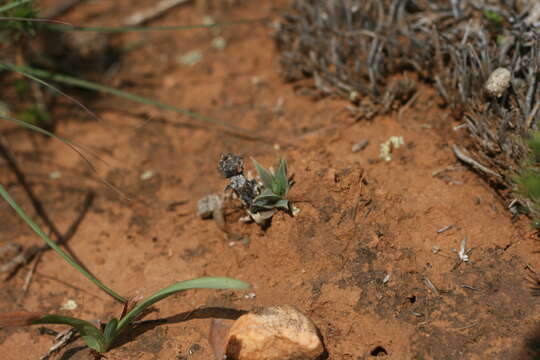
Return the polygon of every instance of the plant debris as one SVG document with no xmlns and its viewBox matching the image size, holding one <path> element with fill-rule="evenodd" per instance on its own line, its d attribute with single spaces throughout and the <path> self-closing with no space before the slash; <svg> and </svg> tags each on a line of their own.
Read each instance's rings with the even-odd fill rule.
<svg viewBox="0 0 540 360">
<path fill-rule="evenodd" d="M 231 190 L 234 195 L 239 198 L 248 214 L 248 218 L 242 218 L 243 221 L 254 221 L 260 225 L 264 225 L 275 213 L 279 209 L 287 211 L 294 215 L 298 212 L 291 204 L 287 197 L 288 191 L 293 182 L 288 177 L 286 160 L 280 159 L 277 172 L 269 171 L 252 159 L 261 180 L 260 182 L 253 178 L 249 178 L 244 175 L 244 162 L 242 157 L 229 153 L 222 155 L 218 165 L 218 169 L 223 176 L 229 180 L 229 184 L 226 186 L 225 191 Z M 208 197 L 204 198 L 199 201 L 199 215 L 209 217 L 211 212 L 214 214 L 215 194 L 214 197 Z"/>
<path fill-rule="evenodd" d="M 354 103 L 349 108 L 356 118 L 368 118 L 391 111 L 408 102 L 414 95 L 416 86 L 413 80 L 406 79 L 409 75 L 436 88 L 443 105 L 451 109 L 454 120 L 461 123 L 456 129 L 466 129 L 466 136 L 460 137 L 454 149 L 455 156 L 466 162 L 508 202 L 516 200 L 534 217 L 540 215 L 540 206 L 535 206 L 527 193 L 517 191 L 517 176 L 522 172 L 520 168 L 529 166 L 527 140 L 530 132 L 538 128 L 540 109 L 538 82 L 540 66 L 540 8 L 537 1 L 464 1 L 420 0 L 409 1 L 389 0 L 344 1 L 336 0 L 295 0 L 292 9 L 283 15 L 275 36 L 284 80 L 315 88 L 322 95 L 336 94 Z M 367 114 L 363 106 L 366 102 L 374 104 Z M 387 162 L 389 157 L 387 146 L 381 155 Z"/>
<path fill-rule="evenodd" d="M 351 149 L 353 153 L 359 152 L 365 149 L 369 144 L 369 140 L 365 139 L 363 139 L 358 142 L 354 144 L 353 143 L 352 149 Z"/>
<path fill-rule="evenodd" d="M 383 159 L 386 162 L 390 162 L 392 159 L 392 153 L 393 149 L 397 149 L 401 147 L 404 143 L 403 137 L 391 136 L 389 139 L 384 142 L 380 144 L 380 149 L 379 158 Z"/>
</svg>

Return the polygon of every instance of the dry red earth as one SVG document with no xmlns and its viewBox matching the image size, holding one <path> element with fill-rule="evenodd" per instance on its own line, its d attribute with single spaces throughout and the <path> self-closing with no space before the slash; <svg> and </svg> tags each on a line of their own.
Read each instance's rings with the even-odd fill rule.
<svg viewBox="0 0 540 360">
<path fill-rule="evenodd" d="M 214 126 L 177 114 L 107 96 L 89 98 L 87 104 L 103 118 L 102 124 L 89 119 L 65 101 L 57 110 L 57 133 L 96 150 L 109 165 L 94 161 L 101 175 L 132 199 L 128 202 L 99 182 L 80 158 L 62 143 L 11 129 L 6 136 L 23 169 L 54 222 L 64 232 L 82 210 L 84 195 L 92 190 L 97 195 L 68 246 L 105 283 L 123 294 L 150 293 L 177 281 L 202 276 L 229 276 L 252 283 L 254 299 L 242 292 L 218 291 L 188 291 L 159 303 L 147 319 L 168 318 L 169 324 L 146 326 L 130 332 L 120 344 L 106 355 L 108 359 L 209 359 L 213 357 L 208 337 L 211 317 L 231 318 L 231 309 L 247 310 L 260 306 L 291 304 L 309 315 L 321 331 L 330 359 L 358 360 L 384 356 L 389 359 L 533 359 L 540 357 L 539 299 L 532 296 L 525 277 L 527 264 L 540 270 L 537 238 L 525 217 L 514 222 L 497 196 L 482 180 L 456 161 L 451 151 L 453 124 L 432 89 L 421 85 L 419 99 L 412 107 L 368 121 L 354 121 L 343 100 L 326 98 L 314 101 L 280 79 L 278 56 L 273 44 L 271 23 L 233 26 L 220 29 L 228 44 L 222 51 L 212 48 L 213 31 L 203 30 L 127 34 L 113 38 L 115 45 L 136 45 L 100 81 L 225 121 L 259 136 L 277 140 L 281 146 L 232 135 Z M 269 167 L 280 155 L 286 158 L 297 183 L 289 194 L 301 211 L 296 218 L 279 212 L 265 232 L 254 224 L 239 224 L 229 215 L 230 226 L 250 241 L 233 241 L 212 221 L 197 218 L 196 201 L 207 193 L 221 191 L 227 183 L 215 169 L 221 152 L 245 154 Z M 103 321 L 119 314 L 122 308 L 69 267 L 55 254 L 47 251 L 41 259 L 27 294 L 21 291 L 31 264 L 1 285 L 0 300 L 2 311 L 58 311 L 69 298 L 76 301 L 78 308 L 64 314 Z M 35 327 L 0 330 L 2 359 L 38 359 L 54 342 Z M 143 9 L 153 1 L 88 2 L 67 14 L 64 19 L 73 23 L 115 25 L 136 9 Z M 287 1 L 248 2 L 214 13 L 215 19 L 226 20 L 266 17 L 275 18 Z M 1 203 L 0 241 L 15 241 L 27 247 L 41 242 L 5 204 Z M 192 3 L 174 9 L 151 25 L 200 24 L 201 14 Z M 0 179 L 14 197 L 35 217 L 28 199 L 12 172 L 2 171 Z M 404 137 L 405 146 L 395 151 L 391 162 L 378 161 L 379 145 L 393 135 Z M 55 357 L 59 359 L 91 359 L 91 354 L 80 339 Z M 193 67 L 180 64 L 177 58 L 194 49 L 202 50 L 203 59 Z M 469 262 L 459 264 L 456 250 L 466 235 L 471 252 Z M 368 138 L 369 147 L 358 153 L 351 152 L 352 143 Z M 151 170 L 155 176 L 143 181 L 140 175 Z M 59 170 L 61 178 L 53 180 L 48 174 Z M 449 225 L 454 227 L 440 235 L 437 230 Z M 426 278 L 439 290 L 435 292 L 426 285 Z"/>
</svg>

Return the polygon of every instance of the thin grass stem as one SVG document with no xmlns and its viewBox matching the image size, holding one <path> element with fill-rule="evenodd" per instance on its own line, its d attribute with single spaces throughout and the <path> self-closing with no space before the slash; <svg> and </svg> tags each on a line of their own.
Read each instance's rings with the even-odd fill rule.
<svg viewBox="0 0 540 360">
<path fill-rule="evenodd" d="M 0 196 L 8 203 L 33 231 L 67 262 L 101 289 L 120 302 L 126 303 L 127 299 L 118 294 L 104 284 L 92 275 L 81 266 L 70 256 L 45 234 L 42 230 L 25 212 L 15 201 L 4 188 L 1 184 L 0 186 Z"/>
</svg>

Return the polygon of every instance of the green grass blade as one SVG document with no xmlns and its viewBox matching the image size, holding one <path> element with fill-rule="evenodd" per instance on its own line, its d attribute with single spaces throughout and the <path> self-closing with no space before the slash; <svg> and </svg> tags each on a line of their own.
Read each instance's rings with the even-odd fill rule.
<svg viewBox="0 0 540 360">
<path fill-rule="evenodd" d="M 201 278 L 180 282 L 166 288 L 152 295 L 140 303 L 123 318 L 120 321 L 117 328 L 117 334 L 119 334 L 143 311 L 157 302 L 176 293 L 193 289 L 229 289 L 240 290 L 247 289 L 251 286 L 244 282 L 230 278 L 220 277 L 204 277 Z"/>
<path fill-rule="evenodd" d="M 13 1 L 5 5 L 1 6 L 0 7 L 0 13 L 5 12 L 21 5 L 31 2 L 35 0 L 20 0 L 16 1 Z"/>
<path fill-rule="evenodd" d="M 83 150 L 93 156 L 100 160 L 99 156 L 98 156 L 88 149 L 82 146 L 71 141 L 61 137 L 55 134 L 44 129 L 24 121 L 14 118 L 2 115 L 0 115 L 0 119 L 3 119 L 14 123 L 20 126 L 40 133 L 44 135 L 52 137 L 62 142 L 68 146 L 74 151 L 79 154 L 82 158 L 94 172 L 98 172 L 97 171 L 90 161 L 89 161 L 83 153 Z"/>
<path fill-rule="evenodd" d="M 70 256 L 65 252 L 53 241 L 45 234 L 42 230 L 24 211 L 11 197 L 1 184 L 0 187 L 0 195 L 16 212 L 37 235 L 65 260 L 77 270 L 91 281 L 97 286 L 104 291 L 117 300 L 123 303 L 127 302 L 127 299 L 119 295 L 105 285 L 83 268 Z"/>
<path fill-rule="evenodd" d="M 239 132 L 248 136 L 249 132 L 228 123 L 215 119 L 184 109 L 179 108 L 137 95 L 96 83 L 60 74 L 51 73 L 47 71 L 24 66 L 20 66 L 4 63 L 0 63 L 0 70 L 17 70 L 41 78 L 46 78 L 66 84 L 99 92 L 111 94 L 125 99 L 156 107 L 161 109 L 173 111 L 180 114 L 189 116 L 194 119 L 208 123 L 215 124 Z"/>
<path fill-rule="evenodd" d="M 248 24 L 268 21 L 270 18 L 258 18 L 256 19 L 247 19 L 232 21 L 218 23 L 174 26 L 132 26 L 114 27 L 92 26 L 53 25 L 48 25 L 47 27 L 53 30 L 60 31 L 86 31 L 95 32 L 114 33 L 137 32 L 160 31 L 173 31 L 220 27 L 231 26 L 243 24 Z"/>
<path fill-rule="evenodd" d="M 82 103 L 76 99 L 50 84 L 32 75 L 20 70 L 15 68 L 11 68 L 11 70 L 20 74 L 58 93 L 66 98 L 80 107 L 98 121 L 102 121 L 98 116 Z M 0 19 L 1 21 L 1 16 Z"/>
<path fill-rule="evenodd" d="M 80 156 L 94 173 L 98 174 L 97 170 L 91 162 L 85 155 L 84 153 L 87 153 L 91 155 L 95 158 L 107 164 L 104 160 L 102 160 L 99 156 L 89 149 L 64 138 L 58 136 L 46 130 L 24 121 L 6 116 L 0 115 L 0 119 L 3 119 L 14 123 L 18 125 L 40 133 L 54 138 L 62 142 L 68 146 Z M 99 178 L 99 182 L 100 181 L 112 190 L 124 198 L 124 199 L 129 200 L 129 198 L 123 193 L 113 185 L 104 179 Z"/>
<path fill-rule="evenodd" d="M 71 24 L 62 21 L 50 19 L 38 18 L 34 18 L 14 17 L 0 17 L 0 21 L 21 21 L 36 22 L 53 23 L 66 25 L 71 26 Z"/>
<path fill-rule="evenodd" d="M 29 129 L 54 138 L 61 141 L 75 150 L 76 146 L 70 141 L 61 137 L 58 136 L 46 130 L 34 125 L 24 121 L 18 119 L 3 115 L 0 115 L 0 119 L 1 118 L 14 123 L 18 125 Z"/>
<path fill-rule="evenodd" d="M 44 315 L 39 319 L 32 322 L 35 324 L 55 324 L 68 325 L 74 328 L 78 332 L 89 347 L 101 353 L 107 350 L 105 339 L 101 331 L 95 326 L 89 322 L 79 319 L 71 317 L 56 315 Z"/>
</svg>

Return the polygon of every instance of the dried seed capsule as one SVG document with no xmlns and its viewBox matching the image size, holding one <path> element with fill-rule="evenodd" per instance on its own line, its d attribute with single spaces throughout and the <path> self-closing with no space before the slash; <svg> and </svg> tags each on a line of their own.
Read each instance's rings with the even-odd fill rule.
<svg viewBox="0 0 540 360">
<path fill-rule="evenodd" d="M 222 155 L 218 165 L 218 170 L 222 173 L 225 178 L 230 178 L 242 174 L 244 169 L 244 165 L 242 157 L 235 155 L 231 153 L 223 154 Z"/>
<path fill-rule="evenodd" d="M 510 85 L 511 77 L 511 73 L 508 69 L 504 68 L 498 68 L 493 71 L 486 82 L 484 87 L 488 94 L 499 98 L 507 90 Z"/>
<path fill-rule="evenodd" d="M 240 198 L 246 207 L 250 208 L 255 198 L 259 193 L 258 188 L 257 181 L 253 179 L 251 180 L 246 179 L 243 175 L 238 175 L 230 178 L 230 182 L 226 189 L 232 189 Z"/>
</svg>

